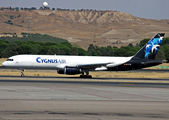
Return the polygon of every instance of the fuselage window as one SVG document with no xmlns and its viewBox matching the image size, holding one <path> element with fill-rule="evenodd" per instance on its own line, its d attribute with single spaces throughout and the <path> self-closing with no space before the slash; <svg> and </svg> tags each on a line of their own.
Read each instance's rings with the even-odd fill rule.
<svg viewBox="0 0 169 120">
<path fill-rule="evenodd" d="M 13 61 L 13 59 L 7 59 L 7 61 Z"/>
</svg>

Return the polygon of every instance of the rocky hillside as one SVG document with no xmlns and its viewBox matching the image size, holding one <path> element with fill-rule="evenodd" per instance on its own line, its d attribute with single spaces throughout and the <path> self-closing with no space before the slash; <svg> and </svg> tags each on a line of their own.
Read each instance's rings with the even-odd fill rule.
<svg viewBox="0 0 169 120">
<path fill-rule="evenodd" d="M 105 46 L 109 45 L 114 46 L 128 45 L 130 43 L 136 44 L 140 40 L 144 38 L 151 37 L 158 32 L 165 32 L 167 37 L 169 34 L 169 20 L 153 20 L 141 18 L 136 17 L 129 14 L 116 11 L 40 11 L 42 10 L 26 11 L 21 10 L 19 11 L 0 11 L 0 24 L 1 28 L 0 31 L 0 35 L 3 35 L 7 33 L 15 33 L 19 35 L 23 32 L 37 33 L 46 34 L 67 39 L 73 44 L 77 44 L 86 49 L 89 44 L 94 44 L 100 46 Z"/>
</svg>

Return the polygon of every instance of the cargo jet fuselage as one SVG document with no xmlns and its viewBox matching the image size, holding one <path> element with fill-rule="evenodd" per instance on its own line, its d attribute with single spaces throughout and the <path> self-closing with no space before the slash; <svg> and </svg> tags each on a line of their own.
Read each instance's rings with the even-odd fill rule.
<svg viewBox="0 0 169 120">
<path fill-rule="evenodd" d="M 4 62 L 1 64 L 5 67 L 16 68 L 22 70 L 22 72 L 21 76 L 24 76 L 23 72 L 25 68 L 26 69 L 55 69 L 60 74 L 67 74 L 69 75 L 82 74 L 80 77 L 92 77 L 89 75 L 89 71 L 117 71 L 130 70 L 143 68 L 152 66 L 157 65 L 162 63 L 162 61 L 159 61 L 155 60 L 155 56 L 157 52 L 164 37 L 164 33 L 158 33 L 145 45 L 134 56 L 128 57 L 105 57 L 99 56 L 101 57 L 95 56 L 74 56 L 54 55 L 19 55 L 13 56 L 7 59 L 8 60 Z M 87 74 L 85 76 L 84 73 L 85 73 Z"/>
</svg>

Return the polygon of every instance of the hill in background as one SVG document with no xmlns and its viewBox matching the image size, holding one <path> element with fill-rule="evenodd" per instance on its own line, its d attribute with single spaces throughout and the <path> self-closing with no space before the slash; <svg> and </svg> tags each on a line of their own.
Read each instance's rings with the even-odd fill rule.
<svg viewBox="0 0 169 120">
<path fill-rule="evenodd" d="M 116 11 L 59 11 L 45 10 L 47 11 L 39 10 L 26 11 L 22 10 L 16 11 L 0 10 L 0 27 L 1 25 L 0 34 L 2 36 L 8 33 L 15 33 L 22 38 L 21 33 L 23 32 L 28 33 L 26 32 L 34 33 L 47 34 L 56 37 L 67 39 L 70 43 L 79 45 L 86 50 L 90 44 L 101 46 L 107 46 L 109 45 L 118 47 L 123 45 L 124 46 L 130 43 L 135 44 L 141 40 L 145 38 L 149 38 L 153 36 L 156 32 L 162 32 L 166 33 L 166 36 L 169 37 L 169 20 L 155 20 L 140 18 L 133 16 L 129 14 Z"/>
</svg>

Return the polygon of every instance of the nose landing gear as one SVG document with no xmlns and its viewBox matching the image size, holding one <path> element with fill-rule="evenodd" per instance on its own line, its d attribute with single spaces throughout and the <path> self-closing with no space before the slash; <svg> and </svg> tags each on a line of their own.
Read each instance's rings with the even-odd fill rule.
<svg viewBox="0 0 169 120">
<path fill-rule="evenodd" d="M 25 69 L 21 68 L 23 69 L 18 69 L 21 70 L 21 77 L 22 77 L 26 76 L 24 74 Z"/>
</svg>

